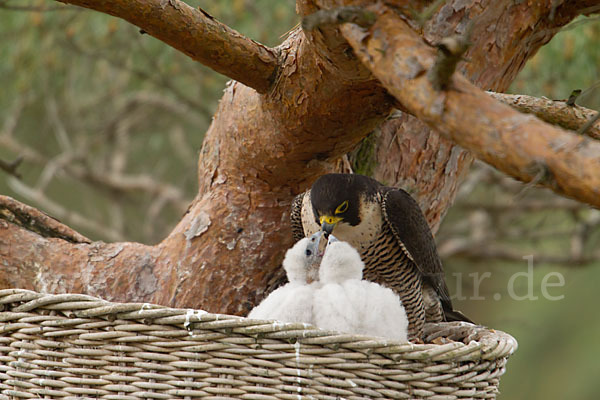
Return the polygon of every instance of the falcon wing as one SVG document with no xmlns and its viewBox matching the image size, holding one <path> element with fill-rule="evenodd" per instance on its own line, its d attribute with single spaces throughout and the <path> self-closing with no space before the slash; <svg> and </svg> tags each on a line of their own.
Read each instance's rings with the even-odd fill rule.
<svg viewBox="0 0 600 400">
<path fill-rule="evenodd" d="M 452 307 L 441 261 L 437 252 L 436 245 L 428 224 L 417 202 L 404 190 L 384 186 L 381 190 L 383 199 L 382 204 L 382 213 L 398 241 L 409 258 L 413 261 L 423 277 L 424 281 L 430 284 L 439 295 L 442 301 L 443 308 L 452 310 Z"/>
<path fill-rule="evenodd" d="M 305 237 L 305 233 L 303 228 L 302 219 L 302 206 L 304 197 L 309 191 L 300 194 L 295 197 L 292 203 L 290 215 L 290 219 L 293 237 L 295 242 Z"/>
</svg>

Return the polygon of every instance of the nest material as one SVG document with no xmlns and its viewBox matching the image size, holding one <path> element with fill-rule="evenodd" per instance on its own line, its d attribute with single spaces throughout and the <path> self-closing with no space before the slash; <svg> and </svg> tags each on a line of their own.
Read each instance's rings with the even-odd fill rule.
<svg viewBox="0 0 600 400">
<path fill-rule="evenodd" d="M 0 399 L 17 398 L 185 399 L 326 399 L 425 398 L 430 399 L 495 398 L 507 359 L 517 348 L 517 342 L 509 334 L 466 323 L 427 324 L 425 344 L 399 343 L 376 338 L 325 331 L 303 324 L 287 324 L 139 303 L 113 303 L 89 296 L 74 294 L 51 295 L 16 289 L 7 289 L 0 291 Z"/>
</svg>

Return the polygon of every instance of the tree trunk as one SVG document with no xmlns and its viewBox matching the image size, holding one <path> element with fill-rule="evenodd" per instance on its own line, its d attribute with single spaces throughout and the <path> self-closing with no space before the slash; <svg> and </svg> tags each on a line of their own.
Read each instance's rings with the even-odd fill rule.
<svg viewBox="0 0 600 400">
<path fill-rule="evenodd" d="M 336 25 L 305 32 L 297 28 L 279 48 L 267 49 L 238 35 L 234 31 L 211 22 L 211 17 L 178 1 L 73 0 L 68 2 L 122 17 L 222 73 L 245 83 L 232 82 L 227 88 L 204 141 L 198 162 L 199 188 L 197 196 L 171 234 L 155 247 L 132 243 L 87 243 L 77 235 L 58 236 L 69 229 L 53 221 L 53 229 L 30 230 L 22 221 L 32 220 L 16 212 L 19 207 L 6 198 L 0 199 L 0 255 L 4 268 L 0 269 L 0 287 L 20 287 L 45 292 L 86 293 L 117 301 L 152 302 L 170 306 L 200 308 L 208 311 L 244 315 L 283 274 L 279 266 L 285 251 L 293 243 L 288 218 L 292 196 L 307 188 L 319 174 L 336 170 L 336 161 L 380 124 L 382 128 L 373 155 L 377 161 L 375 177 L 389 184 L 399 184 L 415 194 L 434 228 L 438 226 L 473 158 L 468 153 L 425 127 L 419 120 L 406 114 L 387 120 L 395 101 L 358 59 Z M 555 33 L 554 29 L 568 22 L 593 1 L 574 1 L 554 9 L 552 0 L 533 6 L 505 1 L 449 1 L 433 15 L 422 29 L 413 21 L 411 26 L 430 42 L 456 32 L 463 32 L 470 20 L 474 20 L 474 42 L 460 70 L 481 88 L 504 90 L 529 57 Z M 230 58 L 225 62 L 211 61 L 210 52 L 201 52 L 205 36 L 210 44 L 220 35 L 228 36 Z M 319 2 L 298 0 L 297 8 L 302 15 L 317 11 Z M 177 44 L 184 43 L 193 27 L 204 24 L 218 28 L 193 31 L 194 40 L 184 49 Z M 240 63 L 253 62 L 251 72 L 245 78 Z M 172 27 L 184 20 L 188 29 L 185 33 Z M 408 59 L 414 56 L 409 49 L 396 56 Z M 424 2 L 414 2 L 411 8 L 419 10 Z M 142 17 L 142 12 L 151 12 L 153 18 Z M 409 3 L 398 1 L 399 11 Z"/>
</svg>

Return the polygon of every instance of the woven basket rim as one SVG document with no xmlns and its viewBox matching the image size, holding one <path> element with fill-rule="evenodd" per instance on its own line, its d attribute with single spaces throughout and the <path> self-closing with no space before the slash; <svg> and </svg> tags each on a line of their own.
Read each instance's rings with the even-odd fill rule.
<svg viewBox="0 0 600 400">
<path fill-rule="evenodd" d="M 194 330 L 203 329 L 217 330 L 236 335 L 258 338 L 284 340 L 294 343 L 334 346 L 353 351 L 373 353 L 395 360 L 446 361 L 471 361 L 494 360 L 510 357 L 517 349 L 518 345 L 514 337 L 504 332 L 464 322 L 426 324 L 426 337 L 430 338 L 458 336 L 459 341 L 451 341 L 442 344 L 430 343 L 419 344 L 398 342 L 390 339 L 322 330 L 308 324 L 296 323 L 286 323 L 270 320 L 258 320 L 232 315 L 211 313 L 196 309 L 174 308 L 148 303 L 124 303 L 112 302 L 93 296 L 81 294 L 46 294 L 24 289 L 0 289 L 0 326 L 7 321 L 15 319 L 15 314 L 26 314 L 36 309 L 65 312 L 73 319 L 74 323 L 82 318 L 102 318 L 110 320 L 123 320 L 135 323 L 167 325 L 177 329 L 185 329 L 192 335 Z M 95 333 L 89 339 L 101 339 L 104 333 Z M 56 320 L 56 324 L 64 326 L 70 321 Z M 7 304 L 12 304 L 11 310 L 6 311 Z M 46 325 L 51 326 L 53 321 L 48 321 Z M 106 331 L 107 335 L 115 333 Z"/>
</svg>

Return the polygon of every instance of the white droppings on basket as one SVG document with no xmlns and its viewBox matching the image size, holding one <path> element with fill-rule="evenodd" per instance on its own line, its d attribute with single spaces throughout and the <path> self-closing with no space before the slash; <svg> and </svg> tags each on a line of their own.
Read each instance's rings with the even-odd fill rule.
<svg viewBox="0 0 600 400">
<path fill-rule="evenodd" d="M 310 324 L 306 323 L 302 323 L 304 329 L 303 329 L 302 333 L 302 337 L 305 338 L 307 337 L 307 329 L 310 329 L 312 326 Z"/>
<path fill-rule="evenodd" d="M 272 324 L 272 328 L 275 330 L 279 330 L 279 329 L 284 327 L 285 325 L 285 324 L 279 321 L 273 321 Z"/>
<path fill-rule="evenodd" d="M 195 310 L 191 309 L 188 309 L 186 312 L 184 324 L 184 328 L 189 331 L 190 336 L 191 335 L 193 334 L 192 331 L 191 326 L 190 319 L 194 314 Z"/>
<path fill-rule="evenodd" d="M 149 308 L 151 307 L 149 303 L 144 303 L 138 312 L 139 313 L 140 313 L 147 309 L 151 309 Z"/>
<path fill-rule="evenodd" d="M 347 379 L 347 382 L 353 387 L 357 387 L 358 385 L 350 379 Z"/>
<path fill-rule="evenodd" d="M 17 353 L 19 363 L 20 362 L 24 361 L 22 357 L 25 352 L 25 349 L 24 348 L 20 349 Z"/>
<path fill-rule="evenodd" d="M 297 377 L 296 379 L 299 386 L 297 388 L 298 395 L 297 396 L 298 400 L 301 400 L 302 396 L 301 397 L 302 392 L 301 381 L 301 372 L 299 367 L 300 361 L 300 343 L 297 339 L 294 345 L 295 349 L 296 365 L 296 369 Z"/>
<path fill-rule="evenodd" d="M 296 363 L 298 367 L 300 360 L 300 343 L 297 339 L 294 345 L 295 349 Z"/>
</svg>

